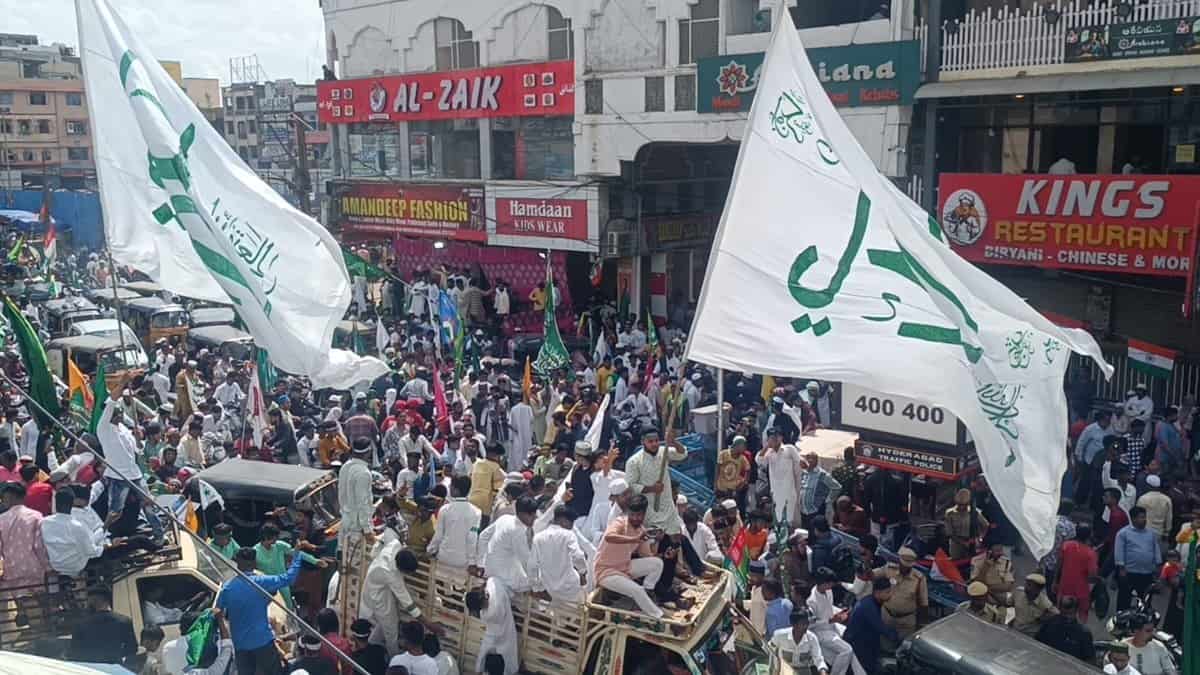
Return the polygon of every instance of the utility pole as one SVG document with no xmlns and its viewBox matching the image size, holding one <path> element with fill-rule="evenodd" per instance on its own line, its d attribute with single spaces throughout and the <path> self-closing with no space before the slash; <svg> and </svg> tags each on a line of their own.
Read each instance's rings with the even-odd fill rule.
<svg viewBox="0 0 1200 675">
<path fill-rule="evenodd" d="M 292 121 L 295 127 L 295 136 L 297 147 L 293 181 L 299 194 L 300 209 L 307 214 L 312 215 L 310 194 L 311 190 L 311 183 L 308 165 L 308 156 L 306 144 L 306 123 L 300 115 L 292 113 Z"/>
</svg>

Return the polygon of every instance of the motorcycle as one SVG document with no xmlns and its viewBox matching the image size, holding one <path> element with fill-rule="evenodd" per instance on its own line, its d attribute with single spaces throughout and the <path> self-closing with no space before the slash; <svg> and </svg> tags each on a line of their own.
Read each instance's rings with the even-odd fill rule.
<svg viewBox="0 0 1200 675">
<path fill-rule="evenodd" d="M 1161 616 L 1152 606 L 1151 599 L 1156 592 L 1156 588 L 1152 587 L 1141 595 L 1135 594 L 1128 609 L 1117 612 L 1108 619 L 1105 626 L 1112 640 L 1095 642 L 1097 654 L 1101 656 L 1108 651 L 1109 645 L 1130 638 L 1138 629 L 1143 616 L 1150 616 L 1156 626 L 1161 622 Z M 1171 655 L 1177 669 L 1183 663 L 1183 647 L 1177 637 L 1165 631 L 1156 630 L 1153 639 L 1163 644 Z"/>
</svg>

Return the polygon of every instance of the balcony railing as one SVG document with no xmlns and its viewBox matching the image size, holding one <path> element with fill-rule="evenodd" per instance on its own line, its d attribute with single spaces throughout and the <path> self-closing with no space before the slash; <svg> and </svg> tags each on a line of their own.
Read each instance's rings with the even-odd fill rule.
<svg viewBox="0 0 1200 675">
<path fill-rule="evenodd" d="M 1196 16 L 1200 15 L 1200 0 L 1160 0 L 1145 4 L 1122 2 L 1089 2 L 1085 0 L 1073 0 L 1054 4 L 1036 4 L 1028 11 L 1010 7 L 969 12 L 963 19 L 945 21 L 941 27 L 942 46 L 940 72 L 945 73 L 1058 65 L 1065 63 L 1066 34 L 1069 30 L 1095 26 Z M 918 25 L 917 32 L 923 44 L 927 38 L 929 26 Z"/>
</svg>

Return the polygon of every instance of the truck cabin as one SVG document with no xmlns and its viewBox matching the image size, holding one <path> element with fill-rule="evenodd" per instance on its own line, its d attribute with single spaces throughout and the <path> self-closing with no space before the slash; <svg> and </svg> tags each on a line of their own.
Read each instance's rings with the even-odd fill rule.
<svg viewBox="0 0 1200 675">
<path fill-rule="evenodd" d="M 340 521 L 337 493 L 337 479 L 334 472 L 297 465 L 254 461 L 237 458 L 231 458 L 203 470 L 197 476 L 217 490 L 224 500 L 224 509 L 227 516 L 231 516 L 235 539 L 240 545 L 251 546 L 257 543 L 259 529 L 273 511 L 283 506 L 286 510 L 282 530 L 289 531 L 288 522 L 294 523 L 302 518 L 311 518 L 315 528 L 327 529 Z"/>
</svg>

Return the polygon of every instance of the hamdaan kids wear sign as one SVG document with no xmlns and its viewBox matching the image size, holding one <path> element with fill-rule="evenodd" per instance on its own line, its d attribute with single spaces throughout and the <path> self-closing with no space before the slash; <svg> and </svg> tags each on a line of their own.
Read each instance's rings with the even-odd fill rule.
<svg viewBox="0 0 1200 675">
<path fill-rule="evenodd" d="M 920 80 L 920 54 L 918 41 L 893 42 L 810 49 L 806 51 L 819 80 L 835 106 L 853 107 L 883 105 L 911 105 Z M 748 111 L 756 90 L 764 54 L 756 53 L 726 55 L 700 60 L 697 66 L 697 113 L 714 113 Z"/>
</svg>

